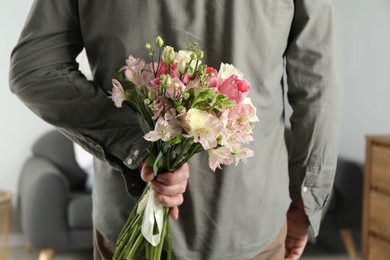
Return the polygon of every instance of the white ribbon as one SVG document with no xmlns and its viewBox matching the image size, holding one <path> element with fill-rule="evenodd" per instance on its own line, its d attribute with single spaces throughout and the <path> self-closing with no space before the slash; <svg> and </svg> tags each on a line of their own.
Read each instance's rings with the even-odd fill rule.
<svg viewBox="0 0 390 260">
<path fill-rule="evenodd" d="M 142 233 L 145 238 L 151 245 L 156 246 L 158 245 L 161 239 L 161 235 L 163 226 L 163 207 L 155 198 L 155 193 L 153 189 L 150 189 L 144 196 L 141 200 L 136 213 L 141 214 L 144 208 L 144 213 L 142 225 L 141 230 Z M 155 234 L 153 234 L 155 223 L 157 226 L 158 232 Z"/>
</svg>

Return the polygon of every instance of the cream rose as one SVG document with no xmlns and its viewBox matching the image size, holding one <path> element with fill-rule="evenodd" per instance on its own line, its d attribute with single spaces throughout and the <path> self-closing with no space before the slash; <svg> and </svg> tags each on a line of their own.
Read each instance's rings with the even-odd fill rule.
<svg viewBox="0 0 390 260">
<path fill-rule="evenodd" d="M 222 63 L 221 62 L 219 73 L 218 71 L 218 76 L 223 79 L 226 79 L 233 75 L 236 75 L 238 79 L 242 80 L 244 77 L 243 73 L 237 69 L 237 68 L 230 64 Z"/>
<path fill-rule="evenodd" d="M 182 74 L 184 73 L 186 66 L 191 60 L 191 54 L 194 52 L 185 50 L 181 50 L 176 53 L 176 60 L 178 63 L 177 70 Z M 190 66 L 194 68 L 196 66 L 196 62 L 197 61 L 193 60 L 190 65 Z"/>
</svg>

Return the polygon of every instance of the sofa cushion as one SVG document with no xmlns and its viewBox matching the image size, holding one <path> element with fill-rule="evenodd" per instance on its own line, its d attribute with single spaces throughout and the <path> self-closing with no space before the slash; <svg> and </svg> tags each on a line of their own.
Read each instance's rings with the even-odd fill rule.
<svg viewBox="0 0 390 260">
<path fill-rule="evenodd" d="M 76 161 L 72 141 L 60 132 L 56 130 L 52 130 L 47 133 L 41 136 L 34 144 L 32 148 L 33 154 L 37 156 L 45 158 L 54 164 L 68 179 L 72 190 L 83 190 L 85 186 L 86 177 L 86 173 L 80 168 Z"/>
<path fill-rule="evenodd" d="M 68 224 L 71 229 L 83 229 L 92 228 L 92 201 L 91 194 L 85 193 L 74 193 L 71 197 L 68 206 Z"/>
</svg>

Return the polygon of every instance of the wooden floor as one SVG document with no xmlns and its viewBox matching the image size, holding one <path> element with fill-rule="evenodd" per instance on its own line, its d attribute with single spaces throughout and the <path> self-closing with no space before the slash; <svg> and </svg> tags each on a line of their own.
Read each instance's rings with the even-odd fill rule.
<svg viewBox="0 0 390 260">
<path fill-rule="evenodd" d="M 59 251 L 54 254 L 53 260 L 93 260 L 92 251 Z M 346 254 L 329 254 L 324 252 L 313 250 L 315 251 L 311 250 L 304 254 L 304 256 L 300 259 L 305 260 L 350 260 Z M 12 248 L 8 250 L 8 260 L 37 260 L 38 258 L 39 252 L 34 250 L 28 253 L 23 250 L 23 248 Z M 358 257 L 357 259 L 362 259 Z"/>
<path fill-rule="evenodd" d="M 58 251 L 54 253 L 53 260 L 93 260 L 93 258 L 92 251 L 79 251 L 75 250 L 77 251 Z M 40 251 L 32 250 L 31 252 L 27 252 L 22 248 L 11 248 L 9 249 L 8 250 L 8 256 L 7 260 L 38 260 L 39 252 Z"/>
</svg>

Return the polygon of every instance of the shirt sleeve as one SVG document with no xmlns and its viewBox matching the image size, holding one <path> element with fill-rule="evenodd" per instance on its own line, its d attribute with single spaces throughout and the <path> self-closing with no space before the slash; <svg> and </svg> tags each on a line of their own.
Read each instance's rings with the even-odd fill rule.
<svg viewBox="0 0 390 260">
<path fill-rule="evenodd" d="M 293 200 L 300 196 L 303 200 L 305 211 L 309 219 L 311 237 L 317 236 L 319 231 L 322 210 L 330 195 L 333 183 L 337 160 L 340 126 L 341 90 L 341 81 L 340 77 L 338 35 L 335 23 L 335 10 L 330 0 L 295 0 L 295 14 L 292 22 L 289 43 L 286 53 L 286 66 L 288 90 L 287 97 L 293 111 L 290 119 L 292 132 L 289 163 L 290 185 L 290 193 Z"/>
<path fill-rule="evenodd" d="M 88 81 L 78 69 L 76 58 L 84 46 L 79 21 L 78 0 L 54 0 L 50 1 L 36 0 L 32 7 L 17 45 L 12 52 L 10 70 L 10 88 L 32 111 L 47 122 L 57 127 L 67 136 L 98 158 L 107 162 L 123 172 L 128 185 L 129 192 L 137 195 L 142 181 L 137 170 L 143 159 L 147 156 L 147 152 L 143 145 L 137 140 L 141 140 L 142 132 L 138 125 L 135 111 L 129 108 L 117 109 L 108 97 L 108 93 L 93 81 Z"/>
</svg>

